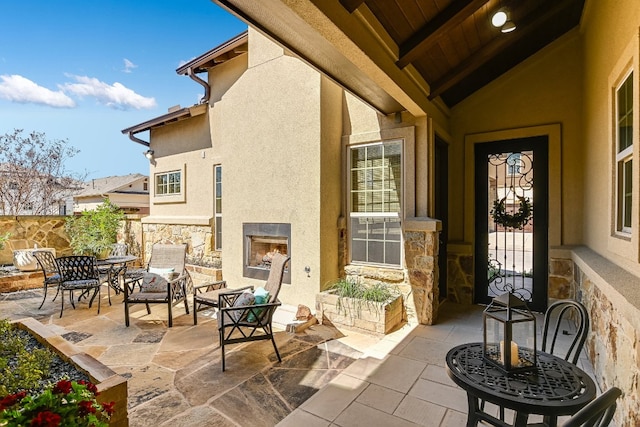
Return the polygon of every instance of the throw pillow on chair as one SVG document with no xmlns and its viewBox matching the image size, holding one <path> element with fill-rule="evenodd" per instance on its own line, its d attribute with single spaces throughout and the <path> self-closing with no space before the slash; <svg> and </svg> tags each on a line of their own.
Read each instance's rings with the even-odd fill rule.
<svg viewBox="0 0 640 427">
<path fill-rule="evenodd" d="M 167 292 L 167 279 L 159 274 L 147 272 L 143 274 L 143 278 L 142 282 L 140 286 L 141 292 Z"/>
</svg>

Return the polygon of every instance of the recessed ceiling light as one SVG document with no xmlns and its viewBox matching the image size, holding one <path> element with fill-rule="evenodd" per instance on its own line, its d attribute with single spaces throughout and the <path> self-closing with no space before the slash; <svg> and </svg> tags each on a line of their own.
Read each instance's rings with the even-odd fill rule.
<svg viewBox="0 0 640 427">
<path fill-rule="evenodd" d="M 498 28 L 503 26 L 507 21 L 507 13 L 502 10 L 498 10 L 493 16 L 491 20 L 493 26 Z"/>
</svg>

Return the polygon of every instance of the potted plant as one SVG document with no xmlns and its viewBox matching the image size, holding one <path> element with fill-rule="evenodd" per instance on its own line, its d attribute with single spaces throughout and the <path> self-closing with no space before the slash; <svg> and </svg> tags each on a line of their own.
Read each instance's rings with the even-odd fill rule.
<svg viewBox="0 0 640 427">
<path fill-rule="evenodd" d="M 121 210 L 106 198 L 103 203 L 99 205 L 93 210 L 83 211 L 80 215 L 67 217 L 65 224 L 65 229 L 70 238 L 70 245 L 75 255 L 93 255 L 100 259 L 106 258 L 108 256 L 112 246 L 117 240 L 117 233 L 121 223 L 124 219 L 124 215 Z"/>
<path fill-rule="evenodd" d="M 387 334 L 404 320 L 404 308 L 402 295 L 398 288 L 382 283 L 368 285 L 349 279 L 343 278 L 337 280 L 325 291 L 317 294 L 316 299 L 317 316 L 323 323 L 327 322 L 336 326 L 341 326 L 377 334 Z"/>
</svg>

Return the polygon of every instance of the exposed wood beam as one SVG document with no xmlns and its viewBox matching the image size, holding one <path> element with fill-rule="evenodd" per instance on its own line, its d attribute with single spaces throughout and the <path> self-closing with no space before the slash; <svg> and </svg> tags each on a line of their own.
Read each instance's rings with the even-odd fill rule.
<svg viewBox="0 0 640 427">
<path fill-rule="evenodd" d="M 424 52 L 434 45 L 441 36 L 460 24 L 488 1 L 486 0 L 454 0 L 451 4 L 420 29 L 413 34 L 408 40 L 399 47 L 400 56 L 396 64 L 399 68 L 404 68 L 416 59 Z M 340 0 L 343 2 L 347 0 Z"/>
<path fill-rule="evenodd" d="M 339 0 L 342 5 L 350 14 L 354 12 L 365 0 Z"/>
<path fill-rule="evenodd" d="M 518 26 L 517 30 L 511 33 L 501 35 L 459 64 L 440 79 L 430 84 L 431 91 L 428 99 L 432 100 L 464 79 L 486 63 L 490 61 L 501 52 L 525 37 L 529 36 L 535 32 L 537 28 L 544 27 L 549 19 L 562 12 L 564 8 L 572 7 L 572 0 L 563 0 L 556 3 L 550 8 L 540 8 L 530 15 L 522 22 L 515 22 Z"/>
</svg>

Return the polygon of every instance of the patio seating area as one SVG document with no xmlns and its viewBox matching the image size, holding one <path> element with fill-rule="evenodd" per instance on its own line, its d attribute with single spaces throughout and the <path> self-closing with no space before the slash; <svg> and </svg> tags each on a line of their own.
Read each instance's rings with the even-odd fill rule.
<svg viewBox="0 0 640 427">
<path fill-rule="evenodd" d="M 232 345 L 227 352 L 227 369 L 223 374 L 216 321 L 211 310 L 199 311 L 198 325 L 194 327 L 192 315 L 187 315 L 180 303 L 175 309 L 173 327 L 168 329 L 166 308 L 156 305 L 148 315 L 143 304 L 132 308 L 130 328 L 125 326 L 122 293 L 112 298 L 112 305 L 103 304 L 99 315 L 83 300 L 59 319 L 59 303 L 48 297 L 41 310 L 42 290 L 0 294 L 1 315 L 10 319 L 33 317 L 66 338 L 70 342 L 128 379 L 130 426 L 300 426 L 358 426 L 365 425 L 458 427 L 466 423 L 467 400 L 465 392 L 453 384 L 445 372 L 445 357 L 448 350 L 462 343 L 482 340 L 482 307 L 445 303 L 441 308 L 439 324 L 432 326 L 409 324 L 383 338 L 343 331 L 324 325 L 315 325 L 298 334 L 285 332 L 285 325 L 296 315 L 293 307 L 281 307 L 274 317 L 275 339 L 283 361 L 279 363 L 269 340 Z M 587 360 L 581 355 L 577 365 L 589 372 L 593 372 Z M 559 426 L 567 418 L 560 417 Z"/>
</svg>

